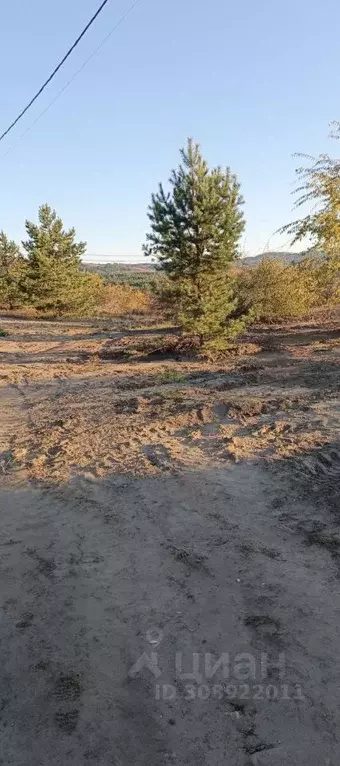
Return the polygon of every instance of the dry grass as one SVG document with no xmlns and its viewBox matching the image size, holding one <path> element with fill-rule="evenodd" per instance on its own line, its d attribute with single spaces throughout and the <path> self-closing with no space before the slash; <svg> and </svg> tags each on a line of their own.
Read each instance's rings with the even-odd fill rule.
<svg viewBox="0 0 340 766">
<path fill-rule="evenodd" d="M 112 317 L 121 316 L 125 316 L 133 314 L 146 314 L 150 313 L 152 306 L 152 300 L 149 292 L 135 288 L 129 285 L 110 284 L 105 286 L 103 294 L 103 301 L 98 311 L 98 315 Z"/>
</svg>

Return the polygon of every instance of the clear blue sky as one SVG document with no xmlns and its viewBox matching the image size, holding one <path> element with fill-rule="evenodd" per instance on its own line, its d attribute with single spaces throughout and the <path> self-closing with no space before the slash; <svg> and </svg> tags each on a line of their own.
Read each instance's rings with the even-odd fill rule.
<svg viewBox="0 0 340 766">
<path fill-rule="evenodd" d="M 24 218 L 35 218 L 38 205 L 46 201 L 88 242 L 88 252 L 114 256 L 139 256 L 147 225 L 146 210 L 151 193 L 160 179 L 165 181 L 178 159 L 178 151 L 190 134 L 199 141 L 210 164 L 228 164 L 239 176 L 246 202 L 247 229 L 244 246 L 251 255 L 264 248 L 276 228 L 291 219 L 295 159 L 290 156 L 296 151 L 316 153 L 338 149 L 327 140 L 329 121 L 339 117 L 340 42 L 340 0 L 182 0 L 141 0 L 136 9 L 54 105 L 21 141 L 16 141 L 109 31 L 133 0 L 112 0 L 44 95 L 0 146 L 0 156 L 13 144 L 13 149 L 0 160 L 0 227 L 17 240 L 24 235 Z M 2 7 L 0 52 L 1 98 L 0 128 L 4 130 L 54 67 L 99 4 L 99 0 L 58 0 L 58 4 L 39 0 L 13 0 Z M 269 243 L 270 247 L 283 245 L 285 241 L 275 236 Z"/>
</svg>

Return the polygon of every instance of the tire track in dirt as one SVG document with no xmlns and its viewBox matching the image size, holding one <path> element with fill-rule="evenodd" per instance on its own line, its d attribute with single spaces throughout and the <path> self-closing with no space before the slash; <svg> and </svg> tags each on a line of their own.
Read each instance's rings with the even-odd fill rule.
<svg viewBox="0 0 340 766">
<path fill-rule="evenodd" d="M 0 471 L 4 483 L 8 481 L 18 483 L 26 478 L 26 472 L 21 464 L 20 468 L 16 463 L 15 455 L 17 435 L 26 433 L 26 438 L 29 438 L 30 428 L 30 421 L 28 413 L 28 403 L 22 388 L 14 384 L 1 389 L 1 406 L 0 429 Z"/>
</svg>

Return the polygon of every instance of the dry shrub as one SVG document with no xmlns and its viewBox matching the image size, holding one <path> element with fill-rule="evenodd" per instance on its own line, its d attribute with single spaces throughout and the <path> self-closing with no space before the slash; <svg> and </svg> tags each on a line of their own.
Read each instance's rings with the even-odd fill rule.
<svg viewBox="0 0 340 766">
<path fill-rule="evenodd" d="M 149 292 L 135 288 L 129 285 L 117 284 L 105 285 L 103 292 L 103 297 L 99 312 L 100 315 L 111 316 L 122 316 L 133 313 L 138 314 L 145 314 L 149 313 L 152 307 L 152 299 Z"/>
<path fill-rule="evenodd" d="M 26 320 L 34 319 L 39 317 L 39 313 L 35 307 L 27 305 L 17 308 L 10 310 L 8 309 L 2 310 L 3 308 L 0 303 L 0 307 L 2 315 L 11 318 L 15 318 L 17 317 L 21 319 L 28 319 Z"/>
<path fill-rule="evenodd" d="M 242 267 L 239 271 L 236 283 L 236 294 L 238 298 L 238 307 L 240 311 L 251 311 L 255 319 L 271 320 L 272 319 L 298 317 L 308 313 L 318 302 L 318 283 L 317 274 L 312 264 L 287 264 L 282 261 L 267 258 L 254 267 Z"/>
<path fill-rule="evenodd" d="M 320 307 L 327 307 L 331 308 L 338 307 L 340 303 L 340 266 L 338 257 L 323 257 L 325 258 L 311 259 L 311 263 L 318 286 L 318 301 L 317 305 Z"/>
</svg>

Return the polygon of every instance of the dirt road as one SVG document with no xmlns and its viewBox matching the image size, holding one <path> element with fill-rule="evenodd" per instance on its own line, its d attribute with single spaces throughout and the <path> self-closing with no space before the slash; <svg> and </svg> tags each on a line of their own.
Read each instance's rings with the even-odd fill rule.
<svg viewBox="0 0 340 766">
<path fill-rule="evenodd" d="M 165 359 L 151 362 L 117 359 L 112 333 L 97 326 L 63 326 L 9 321 L 0 349 L 1 399 L 1 624 L 0 763 L 16 766 L 71 764 L 249 766 L 336 766 L 340 759 L 339 706 L 340 544 L 338 504 L 340 401 L 338 397 L 340 355 L 337 339 L 300 334 L 298 342 L 271 337 L 249 340 L 249 354 L 219 366 Z"/>
</svg>

